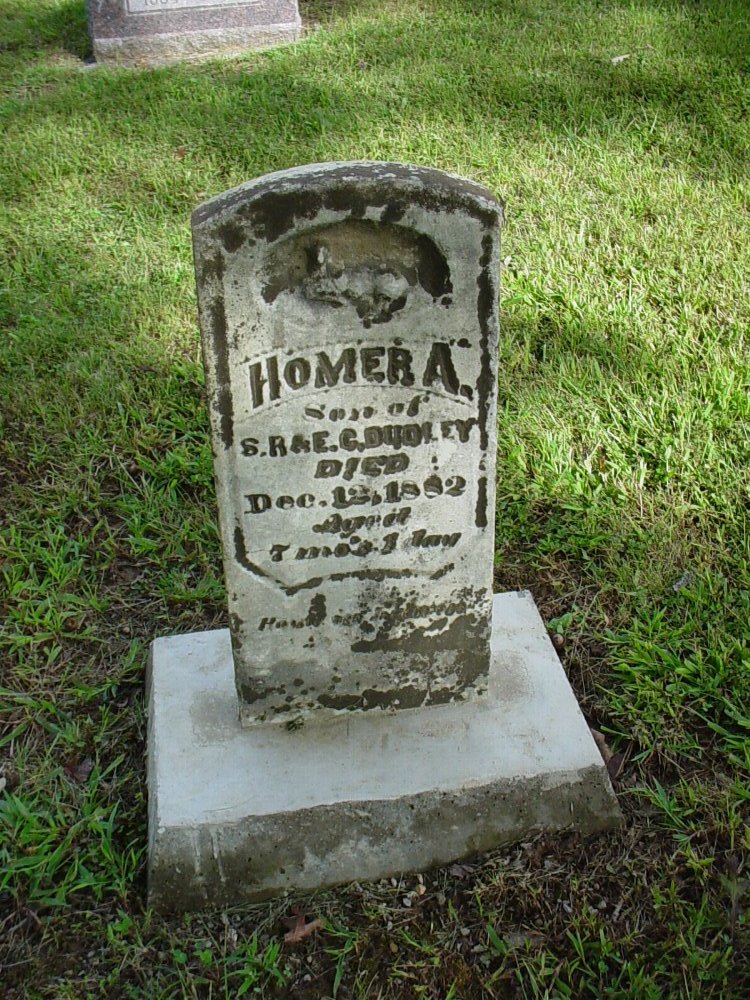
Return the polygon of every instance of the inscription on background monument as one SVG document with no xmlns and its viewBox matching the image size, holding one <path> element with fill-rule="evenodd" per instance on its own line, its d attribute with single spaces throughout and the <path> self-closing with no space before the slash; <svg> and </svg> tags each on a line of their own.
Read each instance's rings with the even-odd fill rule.
<svg viewBox="0 0 750 1000">
<path fill-rule="evenodd" d="M 489 665 L 494 537 L 495 415 L 499 205 L 486 190 L 435 171 L 384 164 L 327 164 L 274 174 L 208 201 L 193 214 L 194 243 L 236 676 L 243 722 L 294 721 L 311 713 L 415 707 L 479 696 L 486 688 Z"/>
<path fill-rule="evenodd" d="M 126 0 L 127 12 L 132 13 L 151 12 L 163 10 L 177 10 L 193 8 L 232 6 L 237 0 Z M 257 3 L 261 0 L 244 0 L 245 5 Z"/>
</svg>

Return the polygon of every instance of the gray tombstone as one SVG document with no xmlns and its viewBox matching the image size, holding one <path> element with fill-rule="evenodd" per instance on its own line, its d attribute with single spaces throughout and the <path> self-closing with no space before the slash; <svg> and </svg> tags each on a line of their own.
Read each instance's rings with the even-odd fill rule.
<svg viewBox="0 0 750 1000">
<path fill-rule="evenodd" d="M 243 186 L 203 204 L 194 215 L 194 246 L 237 685 L 243 722 L 285 721 L 315 713 L 416 707 L 459 700 L 486 692 L 490 658 L 496 433 L 497 294 L 500 206 L 486 190 L 430 169 L 389 165 L 350 164 L 294 169 Z"/>
<path fill-rule="evenodd" d="M 199 207 L 193 215 L 194 250 L 231 629 L 158 639 L 152 645 L 149 682 L 149 891 L 152 904 L 164 910 L 229 904 L 280 892 L 422 868 L 517 838 L 539 827 L 597 831 L 615 825 L 620 817 L 607 772 L 529 593 L 492 595 L 500 204 L 486 189 L 440 171 L 388 163 L 333 163 L 280 172 L 231 190 Z"/>
<path fill-rule="evenodd" d="M 137 66 L 159 65 L 175 61 L 227 54 L 236 54 L 249 49 L 263 48 L 295 40 L 300 37 L 301 29 L 297 0 L 88 0 L 89 29 L 97 62 Z"/>
</svg>

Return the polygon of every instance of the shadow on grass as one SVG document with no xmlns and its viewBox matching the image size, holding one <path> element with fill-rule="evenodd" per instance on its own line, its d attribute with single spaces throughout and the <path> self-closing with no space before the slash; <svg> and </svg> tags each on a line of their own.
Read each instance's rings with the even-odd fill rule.
<svg viewBox="0 0 750 1000">
<path fill-rule="evenodd" d="M 88 31 L 85 0 L 63 0 L 56 4 L 44 3 L 33 6 L 20 0 L 0 0 L 0 54 L 7 52 L 22 52 L 45 46 L 54 46 L 82 60 L 88 60 L 93 53 Z"/>
<path fill-rule="evenodd" d="M 587 30 L 556 4 L 518 2 L 493 6 L 478 0 L 428 0 L 414 16 L 395 1 L 384 8 L 373 0 L 315 0 L 301 7 L 326 25 L 305 43 L 245 58 L 143 71 L 56 72 L 55 85 L 8 104 L 5 124 L 26 137 L 8 195 L 19 204 L 60 182 L 61 170 L 30 187 L 28 179 L 35 161 L 34 133 L 68 135 L 92 170 L 85 208 L 112 230 L 128 230 L 138 219 L 180 229 L 180 253 L 186 250 L 189 212 L 199 201 L 246 178 L 305 161 L 389 154 L 394 134 L 433 132 L 439 136 L 479 137 L 483 156 L 502 155 L 513 146 L 535 154 L 538 174 L 570 142 L 648 157 L 657 170 L 675 165 L 700 181 L 745 179 L 748 159 L 741 123 L 742 94 L 734 71 L 750 33 L 747 25 L 734 25 L 732 15 L 740 6 L 728 2 L 712 7 L 713 17 L 688 4 L 580 4 Z M 70 336 L 44 346 L 44 359 L 61 364 L 89 341 L 115 343 L 143 327 L 150 279 L 123 278 L 118 256 L 95 252 L 77 257 L 63 245 L 43 248 L 47 294 L 74 276 L 79 305 L 71 305 Z M 564 351 L 589 356 L 617 380 L 641 374 L 650 357 L 632 334 L 633 348 L 616 352 L 586 316 L 577 320 L 542 295 L 517 314 L 503 317 L 505 339 L 537 364 L 521 391 L 533 393 L 542 371 L 554 382 L 556 365 Z M 80 46 L 86 30 L 83 3 L 69 0 L 53 8 L 42 7 L 28 22 L 28 30 L 51 43 Z M 634 9 L 655 13 L 658 31 L 668 31 L 671 11 L 675 29 L 652 56 L 650 43 L 621 66 L 610 63 L 616 41 L 633 41 L 634 27 L 621 28 Z M 174 307 L 186 298 L 185 282 L 163 294 Z M 155 333 L 151 342 L 154 364 L 164 347 Z M 507 159 L 506 182 L 512 191 L 514 160 Z M 386 14 L 398 11 L 398 31 Z M 453 165 L 440 148 L 441 166 Z M 737 132 L 728 126 L 736 112 Z M 425 144 L 420 160 L 430 162 Z M 349 20 L 365 11 L 366 21 Z"/>
<path fill-rule="evenodd" d="M 316 16 L 326 27 L 299 45 L 237 59 L 143 71 L 96 70 L 84 75 L 54 68 L 55 84 L 8 102 L 4 124 L 25 140 L 16 147 L 18 169 L 9 174 L 7 195 L 16 205 L 56 189 L 65 173 L 83 169 L 68 164 L 30 184 L 36 165 L 35 135 L 68 137 L 89 176 L 82 188 L 86 210 L 112 232 L 134 230 L 137 222 L 179 229 L 181 254 L 186 252 L 189 211 L 200 201 L 251 176 L 310 160 L 389 155 L 394 136 L 433 133 L 442 138 L 458 134 L 464 149 L 478 135 L 481 155 L 506 157 L 505 177 L 511 200 L 519 148 L 537 157 L 536 172 L 543 177 L 546 163 L 575 143 L 647 157 L 657 170 L 675 165 L 697 181 L 745 179 L 748 159 L 741 123 L 741 94 L 734 71 L 750 31 L 732 21 L 739 4 L 716 3 L 711 16 L 688 4 L 579 4 L 584 27 L 556 4 L 518 2 L 492 5 L 476 0 L 426 0 L 415 14 L 394 0 L 383 9 L 376 0 L 313 0 L 302 4 L 303 14 Z M 49 299 L 74 276 L 79 303 L 71 305 L 70 336 L 44 346 L 44 358 L 62 363 L 88 340 L 114 342 L 143 327 L 150 282 L 124 278 L 117 255 L 93 249 L 78 256 L 62 242 L 38 248 L 46 264 L 35 273 Z M 638 346 L 618 354 L 585 319 L 566 327 L 566 313 L 542 297 L 522 310 L 524 317 L 504 316 L 504 335 L 551 375 L 562 350 L 590 355 L 619 379 L 639 373 L 649 356 Z M 86 34 L 82 0 L 66 0 L 24 18 L 28 36 L 81 50 Z M 636 9 L 658 14 L 658 31 L 667 31 L 672 11 L 675 30 L 652 56 L 650 44 L 625 64 L 613 66 L 610 57 L 627 31 L 619 25 Z M 187 312 L 186 281 L 164 294 Z M 438 144 L 439 166 L 452 167 L 451 155 Z M 421 162 L 435 162 L 425 145 L 419 147 Z M 155 359 L 163 347 L 156 334 L 151 342 Z M 704 60 L 693 74 L 691 67 L 702 51 Z M 387 13 L 398 12 L 398 31 Z M 348 20 L 365 11 L 365 21 Z M 727 125 L 736 115 L 737 131 Z"/>
<path fill-rule="evenodd" d="M 394 0 L 383 8 L 377 0 L 312 0 L 302 4 L 303 15 L 318 18 L 325 27 L 298 45 L 236 59 L 142 71 L 95 70 L 84 75 L 54 68 L 54 86 L 38 88 L 6 104 L 5 125 L 25 140 L 17 145 L 17 169 L 9 174 L 7 196 L 18 205 L 56 187 L 70 164 L 29 183 L 36 169 L 35 135 L 67 137 L 90 174 L 82 191 L 93 218 L 107 212 L 102 226 L 127 230 L 151 211 L 159 224 L 179 227 L 184 249 L 190 210 L 200 201 L 249 177 L 309 160 L 389 155 L 396 137 L 433 133 L 440 138 L 458 135 L 465 150 L 478 135 L 481 156 L 506 158 L 505 177 L 511 203 L 519 148 L 537 157 L 537 175 L 577 143 L 645 158 L 658 170 L 676 167 L 701 181 L 745 179 L 747 172 L 747 126 L 742 126 L 743 95 L 734 69 L 745 57 L 750 28 L 733 22 L 739 4 L 716 3 L 709 14 L 691 4 L 580 4 L 580 19 L 553 3 L 488 4 L 479 0 L 425 0 L 415 13 Z M 81 299 L 78 335 L 57 344 L 57 351 L 77 350 L 83 336 L 138 329 L 148 286 L 123 280 L 117 256 L 95 253 L 75 259 L 63 245 L 39 251 L 49 257 L 46 292 L 64 284 L 66 268 L 74 274 Z M 67 0 L 29 15 L 17 0 L 5 6 L 16 14 L 7 37 L 37 39 L 83 51 L 86 32 L 82 0 Z M 516 330 L 517 319 L 505 317 L 505 330 L 544 366 L 548 340 L 566 348 L 565 317 L 552 304 L 536 302 L 522 311 L 534 322 Z M 623 65 L 611 65 L 615 42 L 632 41 L 636 26 L 627 22 L 633 11 L 655 12 L 660 51 L 648 44 Z M 643 352 L 616 355 L 585 322 L 569 339 L 569 347 L 594 356 L 604 365 L 643 364 Z M 454 165 L 438 142 L 439 166 Z M 421 162 L 434 162 L 427 144 L 419 147 Z M 666 42 L 671 13 L 676 23 Z M 152 164 L 165 164 L 162 178 Z"/>
<path fill-rule="evenodd" d="M 71 80 L 78 110 L 119 131 L 125 110 L 139 114 L 142 143 L 221 143 L 228 164 L 237 150 L 236 133 L 249 126 L 263 135 L 268 170 L 279 164 L 272 151 L 286 144 L 295 129 L 295 161 L 305 160 L 305 141 L 327 130 L 336 132 L 329 158 L 343 145 L 356 148 L 374 123 L 399 123 L 404 130 L 420 122 L 498 130 L 505 141 L 523 142 L 527 137 L 631 142 L 646 154 L 662 144 L 664 166 L 679 165 L 695 171 L 699 177 L 745 178 L 748 168 L 747 131 L 727 129 L 727 119 L 747 113 L 742 81 L 731 73 L 750 68 L 750 22 L 734 22 L 735 4 L 718 4 L 708 12 L 692 4 L 655 5 L 641 0 L 640 9 L 657 11 L 661 33 L 674 12 L 675 29 L 658 53 L 650 43 L 634 48 L 624 64 L 612 65 L 617 43 L 633 42 L 632 34 L 618 25 L 633 10 L 632 3 L 602 9 L 596 4 L 581 3 L 581 23 L 601 24 L 600 38 L 569 18 L 562 22 L 556 4 L 516 2 L 494 8 L 478 0 L 449 0 L 433 8 L 434 0 L 423 6 L 421 16 L 409 17 L 403 4 L 380 4 L 372 0 L 312 0 L 301 5 L 306 21 L 321 24 L 323 37 L 349 31 L 348 43 L 326 57 L 341 61 L 340 75 L 325 66 L 319 87 L 311 70 L 325 44 L 316 32 L 302 44 L 268 54 L 249 53 L 243 60 L 177 66 L 122 76 L 99 73 L 96 83 L 86 90 Z M 57 44 L 83 59 L 91 52 L 82 0 L 68 0 L 30 15 L 17 3 L 7 5 L 14 15 L 5 45 Z M 10 117 L 56 115 L 66 109 L 64 82 L 55 94 L 15 109 Z M 458 40 L 449 29 L 461 27 Z M 174 106 L 165 116 L 165 102 Z"/>
<path fill-rule="evenodd" d="M 672 164 L 699 184 L 746 179 L 747 161 L 739 71 L 746 61 L 747 25 L 732 22 L 741 4 L 580 3 L 586 28 L 571 20 L 571 4 L 421 0 L 421 10 L 399 3 L 314 0 L 301 6 L 323 26 L 301 45 L 235 60 L 141 72 L 100 70 L 84 73 L 36 58 L 2 110 L 8 134 L 6 196 L 10 212 L 7 324 L 14 412 L 4 429 L 28 478 L 6 504 L 16 514 L 24 492 L 30 536 L 59 508 L 64 542 L 74 535 L 93 589 L 103 577 L 106 602 L 96 613 L 95 639 L 106 652 L 108 632 L 150 641 L 156 625 L 170 631 L 212 626 L 216 604 L 197 583 L 219 577 L 214 510 L 195 332 L 193 288 L 189 270 L 188 218 L 194 204 L 248 177 L 309 160 L 414 153 L 423 162 L 488 174 L 520 209 L 512 224 L 526 225 L 530 290 L 508 272 L 523 302 L 503 315 L 504 350 L 523 359 L 505 373 L 500 396 L 501 449 L 521 404 L 560 389 L 562 361 L 576 353 L 590 362 L 588 378 L 626 385 L 658 364 L 624 312 L 611 321 L 597 314 L 596 281 L 612 301 L 616 278 L 605 268 L 586 276 L 595 306 L 576 316 L 559 271 L 546 289 L 557 233 L 544 223 L 540 198 L 596 183 L 596 159 L 622 154 L 620 171 L 611 182 L 627 188 L 626 166 L 646 157 L 657 177 Z M 534 585 L 547 618 L 600 602 L 601 586 L 644 591 L 655 605 L 678 575 L 712 553 L 658 552 L 644 513 L 636 525 L 598 488 L 595 471 L 581 491 L 567 471 L 583 465 L 571 417 L 571 450 L 543 461 L 531 442 L 528 465 L 519 459 L 501 485 L 498 508 L 499 586 Z M 18 0 L 1 32 L 9 52 L 50 44 L 82 56 L 89 49 L 81 0 L 26 12 Z M 123 843 L 144 841 L 145 809 L 133 773 L 141 774 L 139 737 L 131 724 L 116 734 L 131 760 Z M 637 30 L 627 19 L 640 10 L 676 24 L 668 39 L 637 52 Z M 594 705 L 585 654 L 575 652 L 566 664 L 588 712 Z M 621 464 L 659 462 L 663 441 L 635 441 Z M 90 672 L 103 677 L 117 668 L 96 645 Z M 670 217 L 669 253 L 680 254 L 685 230 Z M 645 571 L 658 564 L 653 578 L 626 579 L 631 565 Z M 605 195 L 635 214 L 626 190 Z M 180 583 L 181 570 L 195 564 L 197 584 Z M 619 267 L 620 247 L 608 246 L 606 266 Z M 604 334 L 615 331 L 627 346 L 614 350 Z M 577 627 L 585 637 L 603 625 L 595 619 Z M 534 193 L 512 195 L 518 176 Z M 632 51 L 631 59 L 613 67 L 611 56 Z M 136 702 L 139 688 L 131 673 L 129 698 Z M 631 219 L 631 243 L 641 238 Z M 367 21 L 348 20 L 366 10 Z"/>
</svg>

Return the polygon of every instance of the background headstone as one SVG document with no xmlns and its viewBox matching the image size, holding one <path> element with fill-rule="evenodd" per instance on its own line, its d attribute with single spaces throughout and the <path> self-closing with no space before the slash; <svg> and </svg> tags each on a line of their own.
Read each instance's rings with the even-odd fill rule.
<svg viewBox="0 0 750 1000">
<path fill-rule="evenodd" d="M 245 722 L 283 721 L 327 711 L 411 708 L 475 696 L 486 691 L 490 658 L 494 517 L 499 204 L 487 190 L 437 171 L 394 164 L 324 164 L 281 172 L 223 194 L 198 208 L 193 217 L 196 269 L 237 684 Z"/>
<path fill-rule="evenodd" d="M 240 52 L 293 41 L 300 37 L 301 23 L 296 0 L 88 0 L 89 25 L 96 61 L 129 65 L 157 65 L 180 60 Z"/>
</svg>

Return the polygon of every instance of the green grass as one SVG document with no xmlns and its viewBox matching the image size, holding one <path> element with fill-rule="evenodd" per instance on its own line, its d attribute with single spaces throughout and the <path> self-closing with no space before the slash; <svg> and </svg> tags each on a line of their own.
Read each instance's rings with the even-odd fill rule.
<svg viewBox="0 0 750 1000">
<path fill-rule="evenodd" d="M 420 997 L 460 1000 L 482 997 L 740 997 L 749 995 L 747 906 L 750 847 L 750 27 L 745 0 L 497 0 L 316 0 L 300 5 L 312 32 L 298 45 L 241 59 L 141 72 L 88 69 L 84 5 L 76 0 L 0 0 L 0 190 L 1 514 L 0 755 L 0 943 L 3 989 L 12 998 Z M 616 752 L 625 830 L 608 838 L 542 837 L 454 869 L 213 915 L 163 921 L 144 907 L 145 809 L 143 671 L 148 644 L 156 635 L 224 624 L 225 610 L 190 253 L 189 212 L 204 199 L 258 174 L 304 162 L 347 158 L 396 159 L 445 168 L 481 181 L 506 200 L 500 380 L 496 577 L 498 588 L 529 586 L 547 618 L 585 712 Z M 326 929 L 294 949 L 282 944 L 282 919 L 295 904 L 326 921 Z"/>
</svg>

